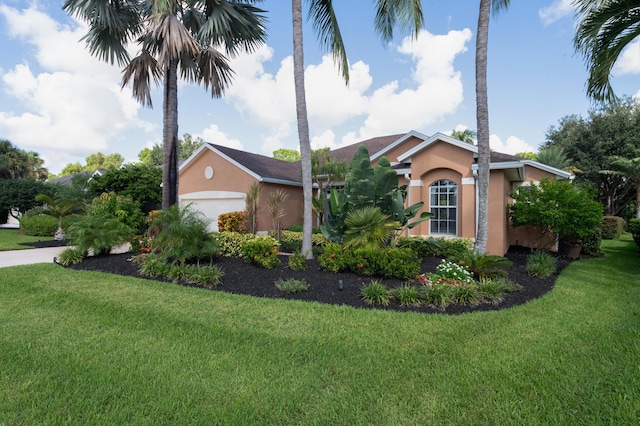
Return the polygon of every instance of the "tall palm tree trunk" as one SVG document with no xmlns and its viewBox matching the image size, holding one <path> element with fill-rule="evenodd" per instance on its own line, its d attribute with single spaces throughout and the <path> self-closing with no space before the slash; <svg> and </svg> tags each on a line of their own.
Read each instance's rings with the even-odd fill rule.
<svg viewBox="0 0 640 426">
<path fill-rule="evenodd" d="M 172 59 L 169 66 L 165 71 L 165 80 L 163 110 L 163 169 L 162 186 L 162 209 L 167 210 L 178 201 L 178 122 L 177 73 L 178 59 Z"/>
<path fill-rule="evenodd" d="M 302 11 L 301 0 L 292 0 L 293 41 L 294 83 L 295 87 L 296 109 L 298 133 L 300 144 L 302 177 L 303 191 L 303 239 L 301 252 L 308 259 L 313 258 L 312 247 L 312 184 L 311 161 L 311 151 L 305 92 L 304 73 L 303 38 L 302 23 Z"/>
<path fill-rule="evenodd" d="M 489 230 L 488 204 L 490 165 L 490 142 L 487 85 L 487 56 L 489 23 L 491 8 L 491 0 L 481 0 L 480 5 L 476 43 L 476 98 L 477 120 L 478 158 L 478 219 L 476 239 L 474 251 L 481 253 L 486 253 Z"/>
</svg>

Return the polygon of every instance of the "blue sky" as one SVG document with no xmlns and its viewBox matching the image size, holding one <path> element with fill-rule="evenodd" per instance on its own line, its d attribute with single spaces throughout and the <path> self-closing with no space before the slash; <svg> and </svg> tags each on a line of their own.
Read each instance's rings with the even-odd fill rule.
<svg viewBox="0 0 640 426">
<path fill-rule="evenodd" d="M 423 0 L 427 28 L 414 42 L 400 33 L 390 45 L 383 44 L 373 29 L 374 1 L 336 1 L 337 12 L 350 62 L 351 83 L 345 86 L 330 58 L 320 49 L 310 25 L 305 28 L 305 54 L 307 97 L 313 148 L 341 146 L 372 137 L 415 130 L 428 135 L 460 129 L 476 129 L 474 67 L 478 0 Z M 57 1 L 4 0 L 0 5 L 0 137 L 24 149 L 38 152 L 51 172 L 58 173 L 67 162 L 82 162 L 91 152 L 120 153 L 129 161 L 136 161 L 139 150 L 162 141 L 161 90 L 153 91 L 154 109 L 142 108 L 131 97 L 129 88 L 120 89 L 121 70 L 91 57 L 80 38 L 86 33 L 85 25 L 66 16 Z M 543 0 L 535 1 L 513 1 L 509 10 L 492 19 L 490 26 L 488 84 L 492 149 L 503 152 L 537 151 L 548 129 L 568 114 L 587 115 L 590 105 L 585 95 L 586 70 L 581 58 L 575 54 L 572 43 L 575 21 L 570 0 Z M 262 5 L 269 19 L 269 40 L 257 53 L 232 58 L 236 78 L 222 99 L 212 99 L 203 87 L 181 84 L 179 96 L 179 134 L 189 133 L 215 143 L 267 155 L 277 148 L 298 149 L 293 90 L 290 1 L 265 0 Z M 626 52 L 615 69 L 614 88 L 618 94 L 635 96 L 639 90 L 640 50 L 636 42 Z"/>
</svg>

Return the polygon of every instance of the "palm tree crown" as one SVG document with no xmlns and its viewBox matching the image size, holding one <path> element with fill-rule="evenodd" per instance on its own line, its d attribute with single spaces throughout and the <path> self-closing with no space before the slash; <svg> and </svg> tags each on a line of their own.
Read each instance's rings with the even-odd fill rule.
<svg viewBox="0 0 640 426">
<path fill-rule="evenodd" d="M 626 46 L 640 35 L 640 2 L 633 0 L 575 0 L 575 4 L 578 9 L 578 25 L 574 39 L 575 49 L 584 57 L 589 73 L 587 84 L 587 95 L 597 101 L 616 101 L 617 99 L 611 85 L 610 77 L 612 69 L 621 53 Z"/>
</svg>

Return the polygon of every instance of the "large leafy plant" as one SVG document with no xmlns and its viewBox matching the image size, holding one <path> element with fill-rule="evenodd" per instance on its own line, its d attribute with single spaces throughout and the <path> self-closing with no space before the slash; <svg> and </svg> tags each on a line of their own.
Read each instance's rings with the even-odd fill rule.
<svg viewBox="0 0 640 426">
<path fill-rule="evenodd" d="M 602 221 L 603 206 L 594 200 L 592 191 L 587 188 L 577 188 L 571 182 L 543 179 L 539 183 L 520 187 L 512 192 L 513 203 L 508 207 L 508 213 L 514 227 L 524 226 L 538 228 L 541 232 L 541 237 L 551 234 L 562 242 L 575 243 L 580 239 L 593 235 Z"/>
<path fill-rule="evenodd" d="M 338 242 L 342 240 L 349 227 L 346 222 L 349 214 L 353 210 L 369 208 L 378 208 L 380 212 L 388 217 L 387 222 L 392 223 L 394 231 L 390 239 L 391 245 L 395 245 L 398 237 L 408 228 L 412 228 L 431 217 L 431 213 L 423 212 L 417 219 L 413 220 L 423 206 L 423 201 L 404 208 L 407 195 L 407 185 L 399 186 L 399 180 L 397 174 L 386 157 L 381 157 L 376 166 L 372 168 L 369 153 L 364 145 L 360 145 L 351 163 L 345 181 L 345 187 L 343 191 L 332 189 L 327 204 L 327 222 L 320 227 L 324 236 L 332 240 Z"/>
</svg>

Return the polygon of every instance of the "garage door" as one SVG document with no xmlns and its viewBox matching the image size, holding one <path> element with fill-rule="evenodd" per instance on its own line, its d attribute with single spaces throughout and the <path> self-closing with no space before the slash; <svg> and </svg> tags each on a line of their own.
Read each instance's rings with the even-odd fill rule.
<svg viewBox="0 0 640 426">
<path fill-rule="evenodd" d="M 217 191 L 203 191 L 180 195 L 180 205 L 183 206 L 191 203 L 193 208 L 203 213 L 211 221 L 209 228 L 213 233 L 218 231 L 217 221 L 219 214 L 245 210 L 245 194 L 239 192 Z"/>
</svg>

